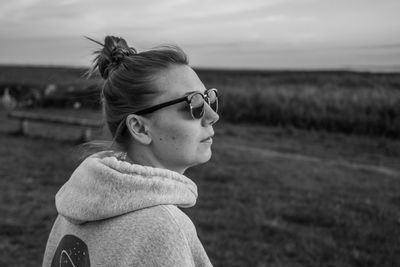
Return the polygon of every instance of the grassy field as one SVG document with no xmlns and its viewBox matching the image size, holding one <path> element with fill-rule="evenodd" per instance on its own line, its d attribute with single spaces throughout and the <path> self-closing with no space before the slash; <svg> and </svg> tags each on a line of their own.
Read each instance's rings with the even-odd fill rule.
<svg viewBox="0 0 400 267">
<path fill-rule="evenodd" d="M 248 124 L 234 124 L 219 121 L 215 126 L 216 135 L 214 139 L 212 160 L 208 163 L 188 170 L 186 175 L 194 180 L 200 189 L 197 205 L 193 208 L 184 210 L 193 220 L 206 250 L 215 266 L 384 266 L 400 266 L 400 195 L 400 141 L 381 137 L 364 137 L 323 132 L 297 130 L 293 128 L 273 128 Z M 76 157 L 76 143 L 55 141 L 41 138 L 16 136 L 4 134 L 17 126 L 0 114 L 0 156 L 0 213 L 0 266 L 39 266 L 41 261 L 48 235 L 56 215 L 53 196 L 79 163 Z M 92 118 L 99 115 L 92 111 L 46 110 L 50 113 L 61 113 Z"/>
<path fill-rule="evenodd" d="M 400 73 L 384 74 L 340 71 L 334 72 L 325 71 L 305 72 L 286 72 L 282 71 L 260 72 L 241 72 L 205 71 L 198 72 L 204 83 L 221 89 L 221 114 L 224 119 L 233 122 L 249 122 L 260 123 L 271 126 L 289 126 L 304 129 L 326 130 L 334 132 L 353 133 L 366 135 L 385 136 L 396 138 L 400 137 Z"/>
<path fill-rule="evenodd" d="M 249 122 L 272 126 L 296 127 L 300 129 L 315 130 L 322 130 L 334 132 L 351 133 L 373 136 L 383 136 L 400 139 L 400 73 L 378 73 L 339 71 L 240 71 L 204 70 L 200 69 L 196 71 L 206 86 L 220 89 L 220 112 L 223 120 L 231 122 Z M 66 91 L 72 87 L 78 90 L 83 90 L 99 81 L 98 76 L 88 80 L 82 79 L 85 69 L 33 67 L 0 66 L 0 94 L 6 86 L 13 88 L 21 87 L 18 91 L 25 91 L 32 87 L 42 91 L 50 84 L 56 84 L 60 91 Z M 84 95 L 77 97 L 70 97 L 74 101 L 84 101 L 91 97 Z"/>
<path fill-rule="evenodd" d="M 84 76 L 86 69 L 81 68 L 61 67 L 20 66 L 16 65 L 17 66 L 0 65 L 0 84 L 11 84 L 29 85 L 39 89 L 44 89 L 49 84 L 54 84 L 66 87 L 72 85 L 78 86 L 80 88 L 84 88 L 87 86 L 95 83 L 98 76 L 88 80 Z"/>
</svg>

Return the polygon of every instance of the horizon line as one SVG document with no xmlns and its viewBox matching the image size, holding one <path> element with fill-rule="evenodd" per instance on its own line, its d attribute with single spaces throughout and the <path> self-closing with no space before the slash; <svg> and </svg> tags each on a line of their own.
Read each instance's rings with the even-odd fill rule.
<svg viewBox="0 0 400 267">
<path fill-rule="evenodd" d="M 236 67 L 222 67 L 204 66 L 200 66 L 188 65 L 196 70 L 210 71 L 214 71 L 255 72 L 349 72 L 372 73 L 400 74 L 400 65 L 367 65 L 349 66 L 327 67 L 323 67 L 319 66 L 299 68 L 300 67 L 279 67 L 275 68 L 271 67 L 266 68 Z M 89 69 L 91 65 L 82 65 L 50 64 L 28 63 L 0 63 L 0 67 L 10 67 L 53 68 L 81 69 Z"/>
</svg>

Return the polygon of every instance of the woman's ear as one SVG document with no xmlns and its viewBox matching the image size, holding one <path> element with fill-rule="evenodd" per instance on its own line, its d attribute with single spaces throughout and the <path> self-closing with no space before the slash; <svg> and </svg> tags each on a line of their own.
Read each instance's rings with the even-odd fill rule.
<svg viewBox="0 0 400 267">
<path fill-rule="evenodd" d="M 132 114 L 131 114 L 127 116 L 126 121 L 126 125 L 131 134 L 132 138 L 133 138 L 140 143 L 147 145 L 151 143 L 152 140 L 149 133 L 148 122 L 144 117 L 138 115 Z"/>
</svg>

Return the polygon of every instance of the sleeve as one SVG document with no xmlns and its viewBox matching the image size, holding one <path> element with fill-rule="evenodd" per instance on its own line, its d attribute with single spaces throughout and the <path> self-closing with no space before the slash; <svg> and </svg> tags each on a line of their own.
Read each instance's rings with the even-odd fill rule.
<svg viewBox="0 0 400 267">
<path fill-rule="evenodd" d="M 132 266 L 146 266 L 165 267 L 169 266 L 184 267 L 188 267 L 195 266 L 193 257 L 186 238 L 181 230 L 173 220 L 164 220 L 160 221 L 152 222 L 148 229 L 146 241 L 142 244 L 139 255 L 133 261 Z"/>
</svg>

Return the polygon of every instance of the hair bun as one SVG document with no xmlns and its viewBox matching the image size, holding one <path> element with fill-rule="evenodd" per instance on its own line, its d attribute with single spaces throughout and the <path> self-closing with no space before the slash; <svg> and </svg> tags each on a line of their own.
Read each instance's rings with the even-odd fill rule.
<svg viewBox="0 0 400 267">
<path fill-rule="evenodd" d="M 97 56 L 94 60 L 94 68 L 98 67 L 100 73 L 103 78 L 107 79 L 111 70 L 117 68 L 126 56 L 131 56 L 137 53 L 136 49 L 128 46 L 127 42 L 123 38 L 112 36 L 106 36 L 105 39 L 104 44 L 87 37 L 86 38 L 99 44 L 104 47 L 100 50 L 95 52 Z"/>
</svg>

